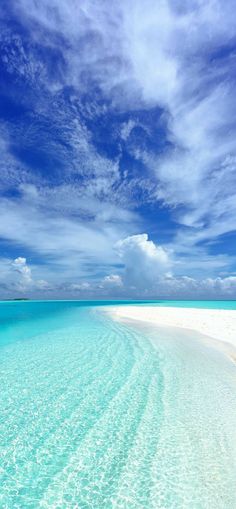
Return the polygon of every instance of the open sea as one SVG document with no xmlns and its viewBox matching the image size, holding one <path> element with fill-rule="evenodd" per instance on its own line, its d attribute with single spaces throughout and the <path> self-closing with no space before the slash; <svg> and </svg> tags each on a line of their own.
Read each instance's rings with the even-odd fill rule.
<svg viewBox="0 0 236 509">
<path fill-rule="evenodd" d="M 196 334 L 148 327 L 139 328 L 112 321 L 102 308 L 118 302 L 31 301 L 27 302 L 0 302 L 0 509 L 52 508 L 60 509 L 236 509 L 236 365 L 223 354 L 201 342 Z M 236 301 L 139 301 L 141 306 L 149 304 L 217 309 L 236 309 Z M 129 305 L 138 301 L 120 302 Z"/>
</svg>

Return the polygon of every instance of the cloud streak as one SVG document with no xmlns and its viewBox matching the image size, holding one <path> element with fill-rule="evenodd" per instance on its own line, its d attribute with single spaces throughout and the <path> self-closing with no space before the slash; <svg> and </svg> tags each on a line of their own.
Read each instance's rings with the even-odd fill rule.
<svg viewBox="0 0 236 509">
<path fill-rule="evenodd" d="M 56 34 L 60 34 L 69 43 L 63 54 L 67 64 L 65 76 L 68 83 L 76 88 L 82 86 L 85 72 L 86 90 L 97 83 L 104 95 L 117 107 L 117 91 L 119 91 L 119 108 L 129 109 L 127 98 L 133 97 L 131 108 L 158 106 L 163 109 L 170 146 L 169 150 L 160 157 L 151 151 L 138 155 L 151 170 L 156 180 L 156 197 L 167 205 L 181 207 L 177 217 L 179 223 L 197 229 L 196 243 L 201 227 L 201 237 L 216 236 L 233 229 L 235 214 L 235 198 L 232 194 L 232 186 L 235 182 L 235 168 L 236 154 L 235 149 L 234 94 L 235 78 L 231 70 L 234 54 L 231 49 L 232 40 L 236 35 L 235 25 L 232 21 L 230 2 L 225 6 L 220 1 L 196 2 L 191 6 L 186 2 L 179 8 L 176 2 L 148 0 L 144 13 L 142 1 L 121 2 L 119 6 L 105 2 L 103 6 L 85 1 L 79 6 L 72 2 L 54 2 L 49 10 L 44 1 L 30 9 L 27 0 L 21 0 L 20 7 L 30 26 L 37 19 L 36 39 L 43 29 L 50 38 L 50 44 L 56 44 Z M 221 55 L 221 47 L 225 48 L 224 56 Z M 225 213 L 228 221 L 221 221 Z M 124 128 L 120 134 L 124 141 Z M 225 186 L 222 193 L 222 181 Z M 212 226 L 217 222 L 217 228 Z"/>
<path fill-rule="evenodd" d="M 12 0 L 3 14 L 1 38 L 1 63 L 5 79 L 4 92 L 8 107 L 8 116 L 3 112 L 1 127 L 2 165 L 0 179 L 2 198 L 0 206 L 1 217 L 0 234 L 28 259 L 27 251 L 41 259 L 37 270 L 50 276 L 53 284 L 58 288 L 57 279 L 62 269 L 65 279 L 64 287 L 86 292 L 103 284 L 105 292 L 147 288 L 155 278 L 161 290 L 161 279 L 171 291 L 187 292 L 200 279 L 202 291 L 210 291 L 211 284 L 220 295 L 235 284 L 234 276 L 220 276 L 235 270 L 236 255 L 224 243 L 224 237 L 236 231 L 236 170 L 235 75 L 234 71 L 236 31 L 232 15 L 233 3 L 214 0 L 178 3 L 174 0 L 147 0 L 144 8 L 142 0 L 131 0 L 118 2 L 60 1 L 47 1 Z M 141 231 L 154 232 L 152 241 Z M 164 233 L 159 246 L 160 222 Z M 27 265 L 21 264 L 22 278 Z M 164 210 L 167 217 L 162 225 Z"/>
</svg>

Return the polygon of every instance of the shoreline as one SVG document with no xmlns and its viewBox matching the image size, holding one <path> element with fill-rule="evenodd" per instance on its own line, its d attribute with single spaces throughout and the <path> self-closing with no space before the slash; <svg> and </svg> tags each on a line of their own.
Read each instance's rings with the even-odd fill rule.
<svg viewBox="0 0 236 509">
<path fill-rule="evenodd" d="M 174 328 L 191 332 L 199 333 L 203 341 L 230 357 L 231 361 L 236 362 L 236 311 L 230 310 L 225 310 L 171 307 L 161 307 L 147 306 L 143 307 L 142 306 L 115 306 L 106 311 L 112 318 L 119 321 L 127 321 L 146 324 L 158 327 Z"/>
</svg>

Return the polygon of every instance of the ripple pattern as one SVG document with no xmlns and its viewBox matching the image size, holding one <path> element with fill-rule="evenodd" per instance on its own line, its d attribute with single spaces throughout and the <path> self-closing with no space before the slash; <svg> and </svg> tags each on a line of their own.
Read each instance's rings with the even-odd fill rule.
<svg viewBox="0 0 236 509">
<path fill-rule="evenodd" d="M 0 507 L 6 509 L 31 508 L 126 509 L 236 509 L 235 485 L 236 431 L 236 379 L 234 366 L 216 356 L 210 357 L 204 348 L 200 349 L 194 342 L 178 341 L 153 332 L 148 334 L 114 322 L 91 309 L 75 310 L 70 326 L 5 344 L 0 349 L 1 359 L 0 382 L 2 389 L 0 395 L 0 436 L 1 442 L 0 491 Z M 155 335 L 156 348 L 151 343 Z M 219 376 L 220 369 L 224 376 Z"/>
</svg>

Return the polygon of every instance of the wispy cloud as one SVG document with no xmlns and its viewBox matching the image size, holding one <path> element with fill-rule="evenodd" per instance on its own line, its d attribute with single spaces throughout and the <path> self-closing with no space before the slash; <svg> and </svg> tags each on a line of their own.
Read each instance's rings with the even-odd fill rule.
<svg viewBox="0 0 236 509">
<path fill-rule="evenodd" d="M 178 291 L 191 281 L 180 279 L 187 274 L 193 279 L 201 277 L 203 291 L 209 276 L 218 290 L 234 284 L 234 280 L 219 284 L 216 273 L 233 270 L 235 256 L 223 248 L 217 253 L 212 247 L 224 235 L 235 230 L 236 207 L 235 86 L 235 49 L 236 31 L 231 0 L 226 4 L 219 0 L 184 2 L 148 0 L 145 4 L 140 0 L 94 2 L 50 1 L 12 0 L 2 16 L 1 47 L 1 64 L 6 81 L 4 91 L 10 115 L 3 115 L 1 127 L 2 166 L 0 180 L 2 194 L 0 235 L 22 252 L 29 250 L 51 269 L 55 285 L 62 267 L 68 285 L 75 285 L 82 291 L 81 282 L 76 278 L 94 277 L 94 287 L 104 283 L 107 289 L 113 285 L 125 292 L 125 286 L 135 286 L 139 275 L 128 261 L 130 250 L 143 269 L 143 285 L 151 284 L 151 272 L 160 278 L 171 269 L 178 275 L 175 284 Z M 166 231 L 171 221 L 173 230 L 161 247 L 139 234 L 154 226 L 157 233 L 164 206 L 166 213 Z M 123 274 L 116 274 L 115 265 L 124 264 Z M 174 292 L 173 278 L 165 283 Z M 119 253 L 114 246 L 120 240 Z"/>
<path fill-rule="evenodd" d="M 231 46 L 236 33 L 231 13 L 231 1 L 225 6 L 221 1 L 196 2 L 191 6 L 185 2 L 181 8 L 174 2 L 156 2 L 149 0 L 144 11 L 142 2 L 136 1 L 123 2 L 119 5 L 104 3 L 103 8 L 97 3 L 84 2 L 79 6 L 72 2 L 53 3 L 50 8 L 43 2 L 36 4 L 30 10 L 27 0 L 22 0 L 18 6 L 30 25 L 37 22 L 35 38 L 43 29 L 50 37 L 50 44 L 55 45 L 59 33 L 69 44 L 64 46 L 63 56 L 66 62 L 65 80 L 76 88 L 82 86 L 85 72 L 87 90 L 97 82 L 104 95 L 117 107 L 117 91 L 119 91 L 119 108 L 129 109 L 126 98 L 133 97 L 131 108 L 150 107 L 157 105 L 165 112 L 167 134 L 171 144 L 169 149 L 159 158 L 152 152 L 143 154 L 144 162 L 155 175 L 157 186 L 156 196 L 167 204 L 187 208 L 177 216 L 180 223 L 196 228 L 201 227 L 202 236 L 222 234 L 222 214 L 227 213 L 228 220 L 224 229 L 230 231 L 233 227 L 235 209 L 231 186 L 235 183 L 235 158 L 234 83 L 235 77 L 232 71 L 234 56 Z M 128 121 L 121 131 L 122 140 L 127 137 L 127 126 L 131 129 L 134 121 Z M 217 221 L 220 230 L 212 231 L 212 223 Z"/>
</svg>

